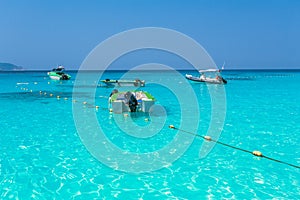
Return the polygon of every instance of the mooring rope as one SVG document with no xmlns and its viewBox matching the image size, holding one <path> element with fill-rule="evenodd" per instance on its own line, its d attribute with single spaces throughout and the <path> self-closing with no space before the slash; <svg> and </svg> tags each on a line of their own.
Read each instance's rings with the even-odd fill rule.
<svg viewBox="0 0 300 200">
<path fill-rule="evenodd" d="M 173 125 L 169 125 L 169 128 L 177 130 L 194 136 L 197 137 L 204 139 L 207 141 L 212 142 L 214 142 L 221 145 L 241 151 L 249 153 L 255 156 L 265 158 L 272 161 L 288 165 L 295 168 L 300 168 L 300 166 L 295 165 L 290 163 L 288 163 L 284 161 L 272 158 L 264 155 L 259 151 L 251 151 L 241 148 L 237 147 L 221 142 L 217 140 L 212 139 L 210 136 L 205 136 L 201 135 L 191 132 L 177 128 Z"/>
</svg>

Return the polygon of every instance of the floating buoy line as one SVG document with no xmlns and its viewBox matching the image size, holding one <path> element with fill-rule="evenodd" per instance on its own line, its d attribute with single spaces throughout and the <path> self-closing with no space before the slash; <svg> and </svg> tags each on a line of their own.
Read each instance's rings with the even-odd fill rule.
<svg viewBox="0 0 300 200">
<path fill-rule="evenodd" d="M 252 151 L 251 151 L 237 147 L 224 143 L 214 139 L 209 136 L 205 136 L 191 132 L 177 128 L 173 125 L 169 125 L 169 128 L 172 129 L 180 131 L 194 136 L 197 137 L 201 138 L 207 141 L 216 143 L 231 148 L 248 153 L 249 153 L 255 156 L 263 158 L 276 162 L 291 166 L 292 167 L 296 168 L 300 168 L 300 166 L 295 165 L 290 163 L 288 163 L 284 161 L 272 158 L 264 155 L 259 151 L 256 150 Z"/>
<path fill-rule="evenodd" d="M 177 128 L 173 125 L 169 125 L 169 128 L 172 129 L 192 135 L 196 137 L 201 138 L 209 142 L 214 142 L 214 143 L 229 147 L 230 148 L 249 153 L 255 156 L 263 158 L 276 162 L 280 163 L 296 168 L 300 168 L 300 166 L 295 165 L 287 162 L 269 157 L 262 154 L 262 152 L 256 150 L 252 151 L 247 150 L 242 148 L 237 147 L 224 143 L 214 139 L 209 136 L 205 136 L 195 133 L 184 130 Z M 81 102 L 76 101 L 78 100 L 73 99 L 72 102 L 75 103 L 81 103 L 85 106 L 92 107 L 90 108 L 95 108 L 97 111 L 100 107 L 97 105 L 93 105 L 85 101 Z M 28 92 L 33 93 L 33 90 L 29 90 L 28 88 L 21 87 L 20 89 L 26 91 L 30 91 Z M 47 92 L 39 91 L 39 94 L 45 96 L 49 95 L 46 93 Z M 109 110 L 110 114 L 111 113 L 114 111 L 110 108 L 100 108 Z M 57 100 L 60 100 L 62 97 L 58 95 L 56 97 Z M 54 94 L 50 93 L 49 96 L 51 97 L 55 97 Z M 62 98 L 66 101 L 69 99 L 66 97 Z M 128 114 L 124 114 L 124 117 L 128 116 Z M 148 118 L 146 118 L 145 121 L 148 121 Z M 21 85 L 22 84 L 18 84 L 17 82 L 17 85 Z M 36 82 L 33 84 L 37 84 Z M 22 83 L 23 86 L 24 83 Z M 27 82 L 26 86 L 28 84 Z"/>
<path fill-rule="evenodd" d="M 67 97 L 63 97 L 59 95 L 55 95 L 55 94 L 48 91 L 34 91 L 25 87 L 20 87 L 20 90 L 26 91 L 28 93 L 37 94 L 37 96 L 39 96 L 55 98 L 58 100 L 64 99 L 62 100 L 67 101 L 70 99 Z M 82 103 L 84 107 L 95 108 L 96 110 L 101 109 L 106 109 L 108 108 L 101 107 L 97 105 L 92 105 L 94 104 L 89 103 L 86 101 L 82 101 L 82 102 L 75 99 L 72 99 L 72 102 L 75 103 Z M 17 86 L 15 87 L 18 87 L 18 85 L 24 85 L 24 83 L 17 83 Z M 26 83 L 27 86 L 30 83 Z M 35 85 L 38 83 L 34 82 Z M 48 84 L 50 84 L 49 81 Z"/>
<path fill-rule="evenodd" d="M 30 92 L 33 96 L 46 97 L 56 98 L 58 101 L 62 100 L 67 101 L 70 99 L 67 97 L 59 96 L 62 94 L 56 94 L 48 91 L 44 91 L 40 90 L 35 91 L 26 87 L 19 86 L 22 85 L 28 85 L 31 83 L 16 83 L 16 87 L 30 94 Z M 78 103 L 83 105 L 83 108 L 95 108 L 96 111 L 103 110 L 108 110 L 111 115 L 113 113 L 113 109 L 111 108 L 102 107 L 98 105 L 95 105 L 83 100 L 81 101 L 71 98 L 73 103 Z M 98 96 L 101 98 L 109 98 L 106 96 Z M 127 116 L 128 118 L 128 114 L 127 114 L 122 115 L 126 118 Z M 151 121 L 147 118 L 145 118 L 145 121 Z M 34 85 L 36 85 L 39 83 L 35 82 L 34 81 Z M 48 84 L 51 84 L 49 81 Z"/>
</svg>

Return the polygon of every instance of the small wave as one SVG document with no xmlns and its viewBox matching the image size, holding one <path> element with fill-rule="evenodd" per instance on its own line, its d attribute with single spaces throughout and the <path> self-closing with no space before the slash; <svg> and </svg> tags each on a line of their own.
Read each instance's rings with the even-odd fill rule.
<svg viewBox="0 0 300 200">
<path fill-rule="evenodd" d="M 21 82 L 17 83 L 17 85 L 28 85 L 30 83 L 26 82 Z"/>
</svg>

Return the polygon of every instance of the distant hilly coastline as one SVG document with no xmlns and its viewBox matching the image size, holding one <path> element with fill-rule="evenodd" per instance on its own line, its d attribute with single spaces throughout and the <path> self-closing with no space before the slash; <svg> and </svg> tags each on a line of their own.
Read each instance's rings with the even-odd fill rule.
<svg viewBox="0 0 300 200">
<path fill-rule="evenodd" d="M 23 67 L 19 66 L 9 63 L 0 63 L 0 71 L 23 71 L 24 69 Z"/>
</svg>

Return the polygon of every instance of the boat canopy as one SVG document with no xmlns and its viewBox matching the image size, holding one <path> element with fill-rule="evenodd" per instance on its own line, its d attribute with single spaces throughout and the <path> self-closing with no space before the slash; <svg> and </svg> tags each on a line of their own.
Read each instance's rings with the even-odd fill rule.
<svg viewBox="0 0 300 200">
<path fill-rule="evenodd" d="M 220 70 L 218 69 L 207 69 L 205 70 L 199 70 L 200 73 L 211 72 L 220 72 Z"/>
<path fill-rule="evenodd" d="M 60 72 L 64 71 L 64 67 L 61 65 L 56 68 L 52 69 L 52 71 L 56 72 Z"/>
</svg>

